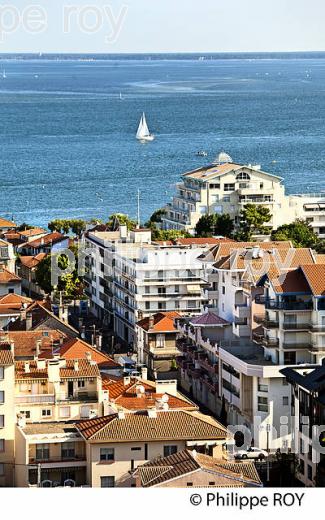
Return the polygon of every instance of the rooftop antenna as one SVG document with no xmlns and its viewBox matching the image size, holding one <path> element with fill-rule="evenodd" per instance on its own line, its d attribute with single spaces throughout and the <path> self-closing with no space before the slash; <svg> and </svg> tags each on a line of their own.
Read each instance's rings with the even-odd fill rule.
<svg viewBox="0 0 325 520">
<path fill-rule="evenodd" d="M 140 227 L 140 189 L 138 189 L 137 192 L 137 229 L 141 228 Z"/>
</svg>

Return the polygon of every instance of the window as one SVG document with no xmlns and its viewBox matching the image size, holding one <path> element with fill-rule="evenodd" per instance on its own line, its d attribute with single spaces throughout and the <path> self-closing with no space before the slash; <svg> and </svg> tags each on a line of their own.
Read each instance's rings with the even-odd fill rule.
<svg viewBox="0 0 325 520">
<path fill-rule="evenodd" d="M 222 286 L 222 294 L 225 295 L 225 286 Z"/>
<path fill-rule="evenodd" d="M 60 418 L 69 418 L 70 416 L 70 407 L 61 407 L 59 412 Z"/>
<path fill-rule="evenodd" d="M 3 404 L 5 399 L 5 393 L 4 391 L 0 391 L 0 404 Z"/>
<path fill-rule="evenodd" d="M 224 196 L 223 198 L 223 202 L 227 203 L 230 202 L 230 196 Z"/>
<path fill-rule="evenodd" d="M 165 344 L 165 335 L 163 334 L 157 334 L 156 339 L 156 347 L 159 348 L 164 348 Z"/>
<path fill-rule="evenodd" d="M 24 415 L 26 419 L 30 419 L 30 413 L 29 409 L 28 411 L 21 410 L 19 413 L 22 415 Z"/>
<path fill-rule="evenodd" d="M 224 187 L 224 191 L 234 191 L 235 189 L 235 184 L 225 184 Z"/>
<path fill-rule="evenodd" d="M 115 477 L 113 476 L 105 476 L 101 477 L 101 487 L 104 488 L 108 488 L 115 487 Z"/>
<path fill-rule="evenodd" d="M 36 460 L 48 460 L 49 458 L 49 444 L 37 444 L 36 447 Z"/>
<path fill-rule="evenodd" d="M 313 446 L 309 445 L 308 454 L 308 459 L 311 460 L 312 460 L 312 447 Z"/>
<path fill-rule="evenodd" d="M 75 458 L 75 446 L 73 442 L 66 442 L 62 444 L 61 449 L 61 453 L 62 459 L 71 459 Z"/>
<path fill-rule="evenodd" d="M 133 447 L 132 446 L 131 451 L 140 451 L 143 449 L 140 447 Z"/>
<path fill-rule="evenodd" d="M 303 476 L 305 473 L 305 465 L 304 460 L 300 459 L 299 466 L 299 471 Z"/>
<path fill-rule="evenodd" d="M 150 302 L 145 302 L 145 308 L 146 310 L 150 310 Z"/>
<path fill-rule="evenodd" d="M 0 476 L 3 476 L 4 474 L 4 464 L 2 463 L 0 463 Z"/>
<path fill-rule="evenodd" d="M 259 395 L 258 400 L 258 411 L 263 412 L 268 412 L 268 399 L 265 397 L 260 397 Z"/>
<path fill-rule="evenodd" d="M 312 480 L 312 472 L 313 474 L 312 467 L 309 465 L 307 465 L 307 471 L 308 479 L 311 480 Z"/>
<path fill-rule="evenodd" d="M 4 378 L 4 367 L 0 367 L 0 380 L 3 380 Z"/>
<path fill-rule="evenodd" d="M 287 396 L 283 396 L 282 400 L 283 402 L 283 406 L 288 406 L 289 404 L 289 398 Z"/>
<path fill-rule="evenodd" d="M 78 380 L 78 388 L 84 388 L 85 386 L 85 381 L 80 380 L 79 382 Z"/>
<path fill-rule="evenodd" d="M 100 448 L 100 461 L 114 461 L 115 459 L 115 457 L 114 448 Z"/>
<path fill-rule="evenodd" d="M 195 301 L 190 300 L 188 301 L 187 302 L 187 308 L 190 309 L 196 309 L 197 307 L 197 302 Z"/>
<path fill-rule="evenodd" d="M 50 409 L 42 409 L 42 417 L 51 417 L 52 413 L 52 410 Z"/>
<path fill-rule="evenodd" d="M 263 384 L 259 383 L 258 386 L 258 390 L 259 392 L 263 392 L 267 393 L 268 391 L 268 385 Z"/>
<path fill-rule="evenodd" d="M 4 428 L 4 415 L 0 415 L 0 428 Z"/>
<path fill-rule="evenodd" d="M 169 446 L 164 446 L 164 457 L 177 453 L 177 446 L 175 445 L 167 445 Z"/>
<path fill-rule="evenodd" d="M 236 180 L 250 180 L 250 175 L 248 173 L 244 172 L 240 172 L 236 177 Z"/>
<path fill-rule="evenodd" d="M 187 487 L 192 487 L 193 486 L 193 482 L 187 482 Z"/>
<path fill-rule="evenodd" d="M 4 439 L 0 439 L 0 453 L 5 451 L 5 441 Z"/>
<path fill-rule="evenodd" d="M 213 481 L 209 482 L 210 487 L 211 486 L 214 486 L 216 484 L 214 483 L 216 482 Z"/>
</svg>

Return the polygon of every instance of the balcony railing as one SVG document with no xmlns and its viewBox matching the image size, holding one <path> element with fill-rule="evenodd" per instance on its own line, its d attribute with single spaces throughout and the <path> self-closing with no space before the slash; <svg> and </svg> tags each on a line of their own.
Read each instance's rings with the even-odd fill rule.
<svg viewBox="0 0 325 520">
<path fill-rule="evenodd" d="M 29 404 L 34 404 L 32 403 L 39 404 L 50 404 L 55 402 L 55 398 L 54 394 L 36 394 L 32 395 L 30 394 L 28 395 L 24 395 L 16 396 L 15 399 L 16 404 L 22 404 L 20 403 Z"/>
<path fill-rule="evenodd" d="M 29 464 L 49 464 L 53 463 L 53 464 L 69 462 L 77 462 L 86 461 L 86 457 L 85 453 L 80 455 L 76 454 L 69 457 L 62 456 L 52 457 L 50 454 L 49 458 L 41 459 L 43 458 L 30 457 L 29 460 Z"/>
<path fill-rule="evenodd" d="M 312 327 L 313 326 L 309 323 L 291 323 L 285 322 L 282 324 L 282 328 L 285 330 L 310 330 Z"/>
<path fill-rule="evenodd" d="M 303 311 L 308 310 L 312 310 L 313 306 L 313 305 L 312 301 L 298 301 L 294 302 L 294 301 L 291 302 L 281 301 L 270 299 L 266 299 L 265 301 L 265 305 L 266 309 L 283 310 Z"/>
<path fill-rule="evenodd" d="M 269 329 L 278 328 L 279 326 L 279 322 L 275 320 L 272 320 L 264 319 L 262 323 L 265 328 Z"/>
<path fill-rule="evenodd" d="M 302 341 L 302 342 L 297 341 L 295 342 L 289 342 L 291 343 L 286 342 L 282 343 L 282 348 L 286 350 L 308 350 L 313 347 L 312 343 L 307 341 L 306 342 Z"/>
<path fill-rule="evenodd" d="M 279 340 L 276 338 L 270 338 L 264 337 L 262 340 L 262 344 L 267 347 L 270 348 L 275 348 L 279 347 Z"/>
<path fill-rule="evenodd" d="M 256 322 L 254 323 L 262 324 L 265 319 L 265 315 L 263 314 L 254 314 L 253 319 Z"/>
</svg>

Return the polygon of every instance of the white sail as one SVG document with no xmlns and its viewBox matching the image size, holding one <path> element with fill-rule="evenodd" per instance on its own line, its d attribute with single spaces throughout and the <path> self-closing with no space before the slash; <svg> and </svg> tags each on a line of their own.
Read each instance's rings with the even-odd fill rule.
<svg viewBox="0 0 325 520">
<path fill-rule="evenodd" d="M 136 136 L 137 139 L 147 141 L 153 140 L 154 138 L 155 137 L 150 134 L 146 120 L 145 114 L 143 113 L 141 118 Z"/>
</svg>

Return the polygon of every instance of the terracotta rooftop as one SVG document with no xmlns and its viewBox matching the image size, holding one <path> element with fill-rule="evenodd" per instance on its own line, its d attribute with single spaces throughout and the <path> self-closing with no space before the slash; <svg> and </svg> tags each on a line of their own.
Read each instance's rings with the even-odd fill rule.
<svg viewBox="0 0 325 520">
<path fill-rule="evenodd" d="M 60 379 L 81 378 L 96 378 L 101 376 L 97 365 L 82 359 L 83 360 L 78 360 L 78 370 L 75 370 L 74 361 L 72 360 L 66 360 L 66 365 L 61 367 L 60 368 Z M 15 361 L 15 376 L 16 380 L 29 380 L 34 379 L 43 380 L 48 378 L 47 361 L 45 368 L 37 368 L 37 361 Z M 29 372 L 25 370 L 26 364 L 29 366 Z"/>
<path fill-rule="evenodd" d="M 16 225 L 13 221 L 6 220 L 8 219 L 2 218 L 0 216 L 0 228 L 13 228 L 17 227 L 17 223 Z"/>
<path fill-rule="evenodd" d="M 211 311 L 209 311 L 197 317 L 195 317 L 190 319 L 191 324 L 192 324 L 196 326 L 212 326 L 229 325 L 230 323 L 219 316 L 215 313 Z"/>
<path fill-rule="evenodd" d="M 234 163 L 226 163 L 222 164 L 213 164 L 203 167 L 197 169 L 183 174 L 184 177 L 189 177 L 195 179 L 204 179 L 202 180 L 212 179 L 219 176 L 242 168 L 243 167 L 239 165 Z"/>
<path fill-rule="evenodd" d="M 33 423 L 29 423 L 25 425 L 22 429 L 25 435 L 35 435 L 39 434 L 42 435 L 46 434 L 50 435 L 55 434 L 69 434 L 69 435 L 73 434 L 77 436 L 78 433 L 73 422 L 65 422 L 62 421 L 58 422 L 53 422 Z"/>
<path fill-rule="evenodd" d="M 62 341 L 67 338 L 66 334 L 58 330 L 46 329 L 34 331 L 12 331 L 4 333 L 9 343 L 13 342 L 14 346 L 15 358 L 23 358 L 27 359 L 36 356 L 37 350 L 37 342 L 39 342 L 40 354 L 39 358 L 46 357 L 52 357 L 53 348 Z"/>
<path fill-rule="evenodd" d="M 48 255 L 45 253 L 40 253 L 34 256 L 20 256 L 19 258 L 19 262 L 24 266 L 30 269 L 34 268 Z"/>
<path fill-rule="evenodd" d="M 175 332 L 176 330 L 174 323 L 175 318 L 181 318 L 180 314 L 175 311 L 171 311 L 169 312 L 160 312 L 153 315 L 154 324 L 153 328 L 149 328 L 149 324 L 150 318 L 148 317 L 144 318 L 136 323 L 137 325 L 147 331 L 154 332 Z"/>
<path fill-rule="evenodd" d="M 106 368 L 119 368 L 122 366 L 116 362 L 109 356 L 103 352 L 93 347 L 84 341 L 78 338 L 71 338 L 66 340 L 60 348 L 58 352 L 61 358 L 68 359 L 86 359 L 86 354 L 90 353 L 92 361 L 96 362 L 98 366 L 102 369 Z"/>
<path fill-rule="evenodd" d="M 315 296 L 325 296 L 325 264 L 317 264 L 315 265 L 302 265 L 301 268 L 309 285 L 310 289 Z"/>
<path fill-rule="evenodd" d="M 37 248 L 43 245 L 56 244 L 54 243 L 60 242 L 68 238 L 68 237 L 58 232 L 55 232 L 47 234 L 40 238 L 37 238 L 27 243 L 27 246 L 30 247 Z"/>
<path fill-rule="evenodd" d="M 221 459 L 221 460 L 189 450 L 184 450 L 169 456 L 156 458 L 137 468 L 135 472 L 140 478 L 142 487 L 151 487 L 160 485 L 183 476 L 193 474 L 193 483 L 195 486 L 195 476 L 193 473 L 200 469 L 209 471 L 209 480 L 212 481 L 211 487 L 226 487 L 261 486 L 262 484 L 253 461 L 242 462 L 229 462 Z"/>
<path fill-rule="evenodd" d="M 225 439 L 227 434 L 225 428 L 210 417 L 197 412 L 177 411 L 157 411 L 156 417 L 149 417 L 149 413 L 126 413 L 124 418 L 119 418 L 117 414 L 107 416 L 79 422 L 76 426 L 79 431 L 87 440 L 103 442 L 121 442 L 144 441 L 175 440 L 209 440 L 216 440 Z"/>
<path fill-rule="evenodd" d="M 9 270 L 2 266 L 0 266 L 0 284 L 14 283 L 18 283 L 21 282 L 21 278 L 16 275 L 16 274 L 9 271 Z"/>
<path fill-rule="evenodd" d="M 36 236 L 42 234 L 46 234 L 46 232 L 44 229 L 36 227 L 36 228 L 29 229 L 18 231 L 18 233 L 22 236 L 30 237 L 32 236 Z"/>
<path fill-rule="evenodd" d="M 179 409 L 196 410 L 199 408 L 183 396 L 179 395 L 175 396 L 167 393 L 164 394 L 156 392 L 156 383 L 145 381 L 134 378 L 130 378 L 130 382 L 125 384 L 123 377 L 111 379 L 111 376 L 102 374 L 102 388 L 109 391 L 109 400 L 117 405 L 117 406 L 129 411 L 146 410 L 153 408 L 159 400 L 161 400 L 164 395 L 168 397 L 167 401 L 169 409 L 174 410 Z M 140 394 L 136 391 L 139 386 L 143 387 L 144 393 Z"/>
<path fill-rule="evenodd" d="M 275 278 L 270 280 L 276 293 L 278 294 L 285 293 L 287 294 L 294 293 L 310 294 L 310 288 L 308 283 L 301 269 L 297 269 L 293 271 L 289 271 L 279 278 Z"/>
<path fill-rule="evenodd" d="M 14 293 L 10 293 L 0 297 L 0 314 L 11 314 L 18 315 L 23 305 L 25 304 L 28 306 L 32 304 L 33 300 L 29 298 L 18 295 Z"/>
<path fill-rule="evenodd" d="M 0 347 L 0 366 L 12 365 L 14 361 L 13 358 L 12 352 L 7 348 Z"/>
</svg>

